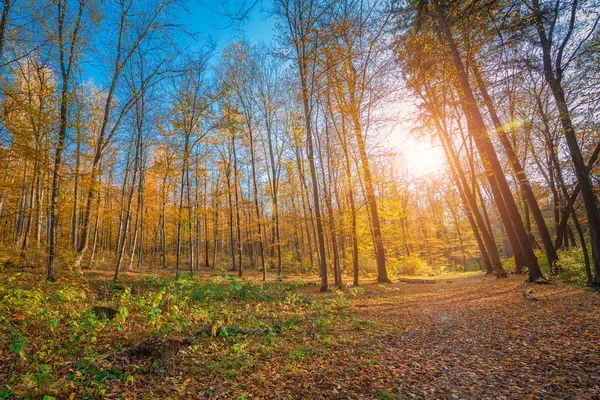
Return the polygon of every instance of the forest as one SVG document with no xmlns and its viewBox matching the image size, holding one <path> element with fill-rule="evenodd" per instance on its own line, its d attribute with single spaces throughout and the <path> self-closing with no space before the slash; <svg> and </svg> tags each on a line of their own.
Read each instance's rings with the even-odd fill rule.
<svg viewBox="0 0 600 400">
<path fill-rule="evenodd" d="M 0 23 L 0 398 L 268 398 L 431 399 L 552 398 L 594 399 L 600 397 L 600 166 L 600 3 L 595 0 L 240 0 L 2 0 Z"/>
</svg>

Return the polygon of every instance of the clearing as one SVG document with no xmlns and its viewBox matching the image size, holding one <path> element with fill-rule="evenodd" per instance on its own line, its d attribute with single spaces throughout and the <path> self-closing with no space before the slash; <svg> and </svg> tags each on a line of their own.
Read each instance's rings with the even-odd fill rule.
<svg viewBox="0 0 600 400">
<path fill-rule="evenodd" d="M 363 399 L 446 398 L 450 399 L 545 398 L 591 399 L 600 397 L 600 294 L 559 284 L 538 285 L 524 283 L 524 275 L 500 279 L 480 275 L 437 277 L 437 284 L 382 283 L 363 281 L 362 287 L 320 294 L 314 281 L 296 278 L 262 284 L 254 277 L 243 280 L 207 269 L 194 278 L 184 277 L 178 281 L 157 276 L 125 274 L 123 283 L 114 285 L 103 272 L 87 272 L 86 276 L 51 284 L 35 273 L 1 273 L 0 300 L 0 397 L 61 398 L 233 398 L 314 399 L 318 398 Z M 102 306 L 115 309 L 115 316 L 92 310 Z M 537 301 L 526 300 L 523 292 L 530 288 Z"/>
</svg>

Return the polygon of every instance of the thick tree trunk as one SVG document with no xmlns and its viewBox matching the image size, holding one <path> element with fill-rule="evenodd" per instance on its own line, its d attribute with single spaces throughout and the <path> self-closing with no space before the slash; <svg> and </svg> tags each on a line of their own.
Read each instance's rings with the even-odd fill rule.
<svg viewBox="0 0 600 400">
<path fill-rule="evenodd" d="M 484 121 L 480 113 L 461 59 L 446 19 L 445 13 L 438 0 L 435 0 L 435 5 L 438 15 L 441 28 L 451 53 L 461 86 L 464 106 L 467 117 L 467 121 L 471 126 L 473 136 L 477 147 L 482 157 L 484 166 L 497 203 L 501 200 L 505 202 L 507 210 L 506 214 L 500 206 L 499 208 L 505 227 L 512 223 L 515 231 L 517 242 L 521 245 L 529 271 L 529 281 L 535 281 L 543 277 L 537 259 L 529 242 L 528 236 L 523 224 L 515 202 L 492 144 L 487 134 Z"/>
<path fill-rule="evenodd" d="M 503 147 L 509 160 L 514 173 L 519 183 L 524 197 L 534 218 L 539 233 L 548 259 L 548 263 L 551 267 L 558 261 L 558 257 L 545 221 L 528 179 L 522 166 L 497 114 L 487 89 L 486 85 L 475 62 L 471 64 L 477 84 L 481 93 Z"/>
<path fill-rule="evenodd" d="M 3 55 L 4 43 L 6 35 L 6 26 L 8 19 L 9 12 L 12 5 L 13 0 L 3 0 L 3 6 L 2 15 L 0 21 L 0 62 Z"/>
<path fill-rule="evenodd" d="M 510 212 L 501 190 L 500 190 L 498 181 L 484 161 L 484 169 L 490 190 L 504 229 L 507 238 L 510 245 L 515 263 L 515 273 L 522 274 L 522 268 L 527 265 L 524 248 L 519 239 L 515 227 L 515 222 L 510 216 Z M 481 187 L 477 180 L 475 166 L 474 156 L 475 152 L 474 147 L 477 147 L 481 159 L 485 160 L 486 158 L 481 156 L 481 151 L 480 142 L 475 140 L 472 134 L 473 130 L 471 123 L 467 120 L 469 134 L 468 138 L 470 146 L 470 154 L 469 161 L 472 177 L 472 185 L 477 192 L 481 203 L 481 207 L 488 231 L 493 239 L 493 229 L 487 209 L 485 199 L 482 194 Z M 459 122 L 460 131 L 465 143 L 467 139 Z M 463 109 L 466 108 L 465 103 L 461 97 L 461 104 Z M 507 187 L 508 195 L 512 200 L 512 194 Z M 506 181 L 502 171 L 500 179 Z M 459 114 L 458 107 L 456 107 L 457 116 Z M 457 87 L 459 93 L 461 89 Z"/>
<path fill-rule="evenodd" d="M 503 268 L 500 260 L 497 245 L 490 229 L 478 207 L 476 193 L 470 188 L 459 158 L 455 150 L 445 124 L 438 113 L 439 102 L 433 96 L 433 91 L 427 86 L 427 96 L 430 103 L 429 111 L 431 112 L 442 147 L 450 168 L 453 177 L 460 194 L 463 205 L 468 217 L 474 221 L 471 224 L 474 232 L 480 233 L 482 246 L 480 247 L 485 266 L 488 273 L 494 272 L 498 277 L 503 277 L 507 275 Z M 473 182 L 473 189 L 478 189 L 475 179 Z"/>
<path fill-rule="evenodd" d="M 575 204 L 575 203 L 580 192 L 580 187 L 578 183 L 577 183 L 571 194 L 569 196 L 567 202 L 566 208 L 562 210 L 562 214 L 559 222 L 556 229 L 556 233 L 555 248 L 559 249 L 563 245 L 564 232 L 566 231 L 567 223 L 571 214 L 571 208 L 568 204 Z M 586 167 L 589 174 L 593 167 L 600 153 L 600 143 L 598 143 L 593 154 L 592 155 L 589 160 Z"/>
</svg>

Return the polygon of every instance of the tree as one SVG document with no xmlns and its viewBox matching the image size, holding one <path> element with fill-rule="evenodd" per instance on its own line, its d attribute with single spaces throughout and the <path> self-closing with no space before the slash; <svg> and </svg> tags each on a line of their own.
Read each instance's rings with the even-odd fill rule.
<svg viewBox="0 0 600 400">
<path fill-rule="evenodd" d="M 311 177 L 314 214 L 316 225 L 321 283 L 320 291 L 329 291 L 324 232 L 319 195 L 319 186 L 315 163 L 315 155 L 313 143 L 313 108 L 311 104 L 315 92 L 316 76 L 316 52 L 319 45 L 318 24 L 324 13 L 324 5 L 315 0 L 276 0 L 275 5 L 276 14 L 286 23 L 286 39 L 292 44 L 300 85 L 300 89 L 306 134 L 307 155 Z"/>
<path fill-rule="evenodd" d="M 584 203 L 589 226 L 590 240 L 594 270 L 593 286 L 600 286 L 600 216 L 594 188 L 581 152 L 563 85 L 563 79 L 570 65 L 580 56 L 580 52 L 584 44 L 596 32 L 596 28 L 600 20 L 597 10 L 587 17 L 589 22 L 580 27 L 577 21 L 579 14 L 585 12 L 581 4 L 576 0 L 572 1 L 570 5 L 564 1 L 557 1 L 553 7 L 543 7 L 538 0 L 533 0 L 528 5 L 532 14 L 531 23 L 537 33 L 542 54 L 542 63 L 545 79 L 550 88 L 559 112 L 560 120 Z M 563 22 L 563 13 L 568 13 L 568 18 Z M 561 31 L 564 35 L 560 38 L 554 35 Z M 561 23 L 566 24 L 561 30 L 557 29 Z M 576 39 L 579 43 L 573 44 Z M 564 52 L 571 50 L 570 54 Z"/>
<path fill-rule="evenodd" d="M 529 238 L 523 224 L 515 202 L 492 144 L 487 134 L 484 121 L 479 110 L 461 58 L 446 18 L 446 13 L 439 1 L 435 0 L 433 4 L 439 20 L 440 27 L 451 55 L 458 77 L 463 97 L 461 101 L 463 109 L 467 117 L 468 125 L 479 151 L 482 156 L 488 179 L 505 226 L 508 230 L 511 223 L 516 234 L 512 242 L 514 250 L 520 246 L 524 257 L 524 261 L 529 270 L 529 280 L 534 281 L 543 278 L 537 259 L 529 242 Z M 499 205 L 503 201 L 506 208 Z"/>
<path fill-rule="evenodd" d="M 352 126 L 358 148 L 373 231 L 373 238 L 377 262 L 378 282 L 389 282 L 385 262 L 385 252 L 376 195 L 367 148 L 365 122 L 373 113 L 375 108 L 380 105 L 390 89 L 384 78 L 391 73 L 392 56 L 384 38 L 392 16 L 378 1 L 348 0 L 340 3 L 333 13 L 332 34 L 334 38 L 333 51 L 334 57 L 339 60 L 338 65 L 332 66 L 336 71 L 334 80 L 328 83 L 338 88 L 337 97 L 342 115 L 348 115 L 348 122 Z"/>
<path fill-rule="evenodd" d="M 56 22 L 60 70 L 61 88 L 60 113 L 57 143 L 55 153 L 53 167 L 49 219 L 49 243 L 47 273 L 47 280 L 52 282 L 56 280 L 56 261 L 58 217 L 57 202 L 61 176 L 62 159 L 68 123 L 70 85 L 75 60 L 79 57 L 82 42 L 81 33 L 81 26 L 86 6 L 86 0 L 79 0 L 75 16 L 69 15 L 67 0 L 61 0 L 56 3 L 58 17 Z M 70 33 L 68 30 L 70 25 Z"/>
<path fill-rule="evenodd" d="M 111 69 L 108 74 L 107 89 L 99 131 L 97 135 L 90 174 L 92 184 L 88 190 L 82 226 L 75 263 L 76 268 L 80 265 L 88 247 L 92 208 L 93 200 L 96 194 L 96 181 L 100 172 L 99 167 L 103 156 L 115 135 L 124 117 L 135 104 L 140 92 L 135 93 L 118 103 L 115 98 L 117 88 L 121 80 L 123 71 L 130 62 L 134 54 L 147 42 L 164 38 L 170 29 L 176 29 L 174 25 L 167 21 L 169 10 L 177 5 L 176 0 L 156 0 L 147 5 L 135 4 L 130 0 L 119 0 L 109 17 L 116 19 L 117 29 L 116 40 L 111 51 Z M 169 61 L 169 57 L 164 57 L 147 69 L 142 80 L 146 82 L 143 87 L 147 88 L 160 81 L 164 74 Z M 157 48 L 150 46 L 141 51 L 144 56 L 150 56 Z"/>
</svg>

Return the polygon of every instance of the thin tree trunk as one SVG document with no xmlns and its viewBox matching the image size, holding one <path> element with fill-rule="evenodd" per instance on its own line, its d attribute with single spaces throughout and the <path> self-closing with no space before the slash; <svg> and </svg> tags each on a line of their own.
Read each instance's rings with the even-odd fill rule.
<svg viewBox="0 0 600 400">
<path fill-rule="evenodd" d="M 73 62 L 76 56 L 75 51 L 76 44 L 80 40 L 78 35 L 86 0 L 80 0 L 78 11 L 73 30 L 70 35 L 67 58 L 65 61 L 64 34 L 64 29 L 67 3 L 66 5 L 66 0 L 61 0 L 57 3 L 58 17 L 58 31 L 61 74 L 61 97 L 58 136 L 57 144 L 54 157 L 50 203 L 49 218 L 49 241 L 47 275 L 47 280 L 53 283 L 56 279 L 57 235 L 58 223 L 58 201 L 62 164 L 62 154 L 64 149 L 68 120 L 68 112 L 69 106 L 68 101 L 69 87 Z"/>
<path fill-rule="evenodd" d="M 26 252 L 28 246 L 29 238 L 31 230 L 33 217 L 33 204 L 36 194 L 36 181 L 38 180 L 39 172 L 39 163 L 36 161 L 34 164 L 34 172 L 32 178 L 29 199 L 27 203 L 28 207 L 24 209 L 28 211 L 25 224 L 25 228 L 22 242 L 20 258 L 25 260 Z"/>
<path fill-rule="evenodd" d="M 205 242 L 204 240 L 205 256 L 205 267 L 208 268 L 210 267 L 209 258 L 209 223 L 208 225 L 209 215 L 208 210 L 206 210 L 208 203 L 207 199 L 208 195 L 208 186 L 207 181 L 208 179 L 206 175 L 204 178 L 204 203 L 205 207 L 204 216 L 204 234 Z"/>
<path fill-rule="evenodd" d="M 367 200 L 371 215 L 371 220 L 373 232 L 374 244 L 376 255 L 378 282 L 391 282 L 387 274 L 385 259 L 385 253 L 377 204 L 368 157 L 366 150 L 365 140 L 362 133 L 358 116 L 354 116 L 354 123 L 355 133 L 362 166 Z"/>
<path fill-rule="evenodd" d="M 237 246 L 238 260 L 238 265 L 237 269 L 239 278 L 243 276 L 243 272 L 242 247 L 241 224 L 240 217 L 239 196 L 238 192 L 239 182 L 237 160 L 237 156 L 235 138 L 235 134 L 236 133 L 232 132 L 232 147 L 233 163 L 234 181 L 235 199 L 236 221 Z"/>
<path fill-rule="evenodd" d="M 237 271 L 236 260 L 236 255 L 234 233 L 234 224 L 233 207 L 233 203 L 231 191 L 232 191 L 231 179 L 231 169 L 228 164 L 225 168 L 225 174 L 227 187 L 227 191 L 229 207 L 229 228 L 230 244 L 231 266 L 232 271 Z"/>
<path fill-rule="evenodd" d="M 258 234 L 259 252 L 261 260 L 262 274 L 262 278 L 265 282 L 267 278 L 267 271 L 265 262 L 264 258 L 263 233 L 261 221 L 261 217 L 259 205 L 258 200 L 258 187 L 256 177 L 255 152 L 254 143 L 254 136 L 252 128 L 248 126 L 249 131 L 250 153 L 251 157 L 252 179 L 253 185 L 254 203 L 256 215 Z"/>
<path fill-rule="evenodd" d="M 317 146 L 317 150 L 321 167 L 321 175 L 323 182 L 324 201 L 327 208 L 328 216 L 327 220 L 329 225 L 331 245 L 333 256 L 334 284 L 343 289 L 341 277 L 341 271 L 337 239 L 336 226 L 335 227 L 334 213 L 331 198 L 331 192 L 330 188 L 327 184 L 328 181 L 332 184 L 331 176 L 325 176 L 325 170 L 327 167 L 330 171 L 329 161 L 326 165 L 323 156 L 324 152 L 320 146 Z M 329 140 L 329 134 L 326 121 L 325 133 L 327 144 Z M 325 151 L 329 151 L 328 147 Z"/>
<path fill-rule="evenodd" d="M 587 214 L 594 271 L 593 286 L 600 286 L 600 215 L 594 189 L 580 149 L 562 84 L 562 50 L 570 37 L 571 29 L 567 34 L 556 56 L 556 71 L 553 70 L 552 61 L 552 33 L 547 35 L 544 26 L 544 17 L 538 0 L 532 0 L 534 15 L 532 22 L 536 27 L 540 41 L 542 52 L 543 66 L 545 79 L 551 90 L 558 110 L 563 131 L 573 164 Z M 573 1 L 570 24 L 574 24 L 575 14 L 578 2 Z"/>
</svg>

